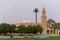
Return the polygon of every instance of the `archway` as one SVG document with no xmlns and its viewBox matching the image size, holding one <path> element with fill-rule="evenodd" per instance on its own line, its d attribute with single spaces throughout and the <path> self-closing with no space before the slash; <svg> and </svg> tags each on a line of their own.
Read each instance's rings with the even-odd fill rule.
<svg viewBox="0 0 60 40">
<path fill-rule="evenodd" d="M 47 34 L 49 34 L 49 30 L 47 30 Z"/>
<path fill-rule="evenodd" d="M 60 33 L 59 31 L 59 35 L 60 37 Z"/>
</svg>

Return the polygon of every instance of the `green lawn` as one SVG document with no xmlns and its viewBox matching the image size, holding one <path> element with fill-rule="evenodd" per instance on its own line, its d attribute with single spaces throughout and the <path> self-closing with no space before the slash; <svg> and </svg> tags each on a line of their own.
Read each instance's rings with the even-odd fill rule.
<svg viewBox="0 0 60 40">
<path fill-rule="evenodd" d="M 60 40 L 60 37 L 50 37 L 46 38 L 22 38 L 24 39 L 20 38 L 0 38 L 0 40 Z"/>
</svg>

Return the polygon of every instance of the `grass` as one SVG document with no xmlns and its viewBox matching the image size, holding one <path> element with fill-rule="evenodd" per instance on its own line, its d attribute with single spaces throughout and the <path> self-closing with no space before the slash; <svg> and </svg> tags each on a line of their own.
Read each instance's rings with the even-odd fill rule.
<svg viewBox="0 0 60 40">
<path fill-rule="evenodd" d="M 49 37 L 47 38 L 43 38 L 40 40 L 60 40 L 60 37 Z"/>
<path fill-rule="evenodd" d="M 54 37 L 42 38 L 36 38 L 30 37 L 32 38 L 0 38 L 0 40 L 60 40 L 60 37 Z"/>
</svg>

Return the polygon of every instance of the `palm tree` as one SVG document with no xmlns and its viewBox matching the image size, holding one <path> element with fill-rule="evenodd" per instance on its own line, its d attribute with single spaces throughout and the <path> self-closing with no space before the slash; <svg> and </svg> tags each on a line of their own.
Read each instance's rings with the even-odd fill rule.
<svg viewBox="0 0 60 40">
<path fill-rule="evenodd" d="M 35 20 L 37 24 L 37 16 L 38 8 L 35 8 L 34 11 L 36 15 L 35 19 L 36 17 L 36 20 Z"/>
</svg>

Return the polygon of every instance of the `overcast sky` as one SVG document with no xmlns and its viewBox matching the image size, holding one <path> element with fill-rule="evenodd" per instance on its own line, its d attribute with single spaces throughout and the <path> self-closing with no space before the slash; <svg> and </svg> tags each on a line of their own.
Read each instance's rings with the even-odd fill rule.
<svg viewBox="0 0 60 40">
<path fill-rule="evenodd" d="M 0 0 L 0 23 L 6 22 L 7 23 L 18 23 L 26 19 L 30 20 L 34 22 L 35 20 L 35 13 L 32 11 L 36 8 L 40 9 L 39 10 L 38 15 L 38 22 L 42 21 L 41 20 L 41 12 L 43 7 L 45 7 L 47 12 L 47 17 L 48 19 L 51 18 L 55 20 L 56 22 L 60 22 L 60 0 Z"/>
</svg>

